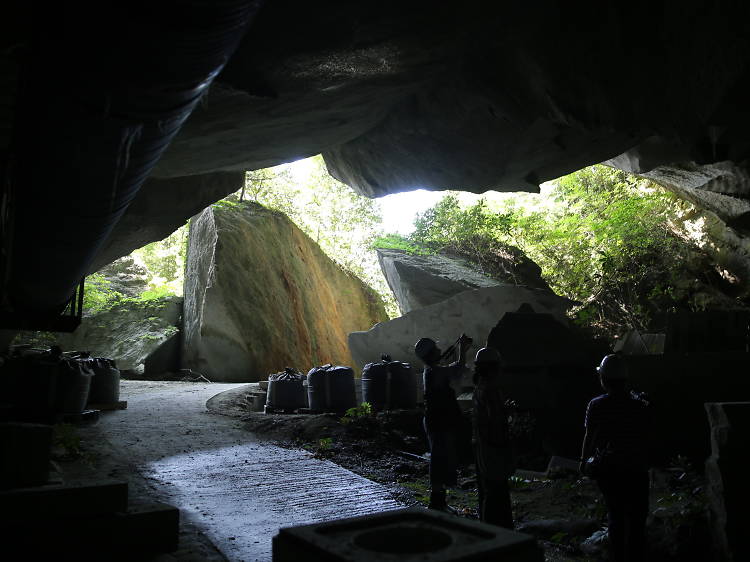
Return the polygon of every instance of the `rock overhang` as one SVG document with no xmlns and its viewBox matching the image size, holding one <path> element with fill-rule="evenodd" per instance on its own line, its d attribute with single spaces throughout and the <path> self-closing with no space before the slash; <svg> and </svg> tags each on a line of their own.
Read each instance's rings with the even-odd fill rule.
<svg viewBox="0 0 750 562">
<path fill-rule="evenodd" d="M 744 102 L 750 89 L 747 5 L 688 6 L 665 1 L 650 6 L 648 17 L 622 2 L 592 14 L 588 7 L 550 0 L 542 5 L 502 4 L 457 10 L 450 4 L 385 2 L 334 3 L 328 10 L 286 1 L 268 2 L 250 25 L 242 43 L 151 174 L 152 186 L 137 195 L 131 207 L 144 235 L 134 237 L 132 225 L 114 232 L 98 261 L 109 261 L 153 239 L 166 229 L 163 203 L 154 204 L 154 194 L 168 184 L 192 182 L 196 193 L 169 200 L 170 225 L 191 217 L 206 194 L 193 180 L 265 167 L 322 152 L 330 172 L 365 195 L 374 196 L 416 188 L 468 190 L 536 190 L 539 183 L 600 161 L 637 150 L 641 171 L 691 161 L 700 166 L 727 160 L 746 170 L 750 147 L 747 133 L 750 117 Z M 18 77 L 24 62 L 17 49 L 3 52 L 3 74 L 21 96 L 25 95 Z M 217 199 L 240 187 L 237 180 L 208 189 Z M 13 119 L 12 102 L 0 116 Z M 3 145 L 10 146 L 11 135 L 5 135 Z M 50 177 L 39 169 L 37 177 Z"/>
</svg>

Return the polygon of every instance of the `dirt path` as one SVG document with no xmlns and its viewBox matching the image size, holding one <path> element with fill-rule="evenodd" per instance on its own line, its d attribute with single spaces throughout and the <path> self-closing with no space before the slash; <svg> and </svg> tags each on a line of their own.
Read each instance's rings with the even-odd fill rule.
<svg viewBox="0 0 750 562">
<path fill-rule="evenodd" d="M 207 400 L 218 393 L 242 385 L 168 382 L 122 381 L 121 398 L 128 401 L 128 410 L 104 414 L 99 422 L 87 430 L 89 439 L 97 439 L 106 452 L 109 476 L 123 476 L 129 473 L 134 493 L 149 493 L 133 472 L 144 476 L 152 494 L 180 508 L 183 519 L 207 536 L 228 560 L 250 562 L 271 560 L 271 539 L 280 527 L 358 515 L 401 507 L 383 487 L 327 461 L 316 459 L 307 451 L 284 449 L 259 440 L 242 428 L 239 420 L 209 413 L 204 406 Z"/>
</svg>

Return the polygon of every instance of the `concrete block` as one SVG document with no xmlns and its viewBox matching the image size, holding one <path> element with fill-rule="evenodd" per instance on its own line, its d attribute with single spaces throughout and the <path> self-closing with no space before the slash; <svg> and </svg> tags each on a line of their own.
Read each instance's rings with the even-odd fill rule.
<svg viewBox="0 0 750 562">
<path fill-rule="evenodd" d="M 0 489 L 16 488 L 46 484 L 48 480 L 52 431 L 52 425 L 8 422 L 10 423 L 0 423 Z"/>
<path fill-rule="evenodd" d="M 162 553 L 176 550 L 179 542 L 179 526 L 180 514 L 179 509 L 169 505 L 160 503 L 132 504 L 125 513 L 117 514 L 120 528 L 118 532 L 121 536 L 122 542 L 128 544 L 127 548 L 132 552 L 139 552 Z M 103 546 L 110 544 L 107 539 Z"/>
<path fill-rule="evenodd" d="M 83 560 L 146 560 L 146 555 L 173 551 L 177 548 L 179 539 L 179 510 L 166 504 L 150 503 L 129 506 L 124 512 L 74 517 L 62 517 L 22 521 L 8 521 L 2 526 L 8 537 L 4 544 L 10 551 L 23 552 L 28 559 Z"/>
<path fill-rule="evenodd" d="M 9 490 L 0 492 L 0 521 L 63 517 L 90 516 L 127 510 L 128 484 L 124 481 L 103 481 L 99 483 L 84 485 L 53 485 Z"/>
<path fill-rule="evenodd" d="M 248 405 L 249 410 L 253 412 L 263 412 L 266 404 L 267 398 L 267 392 L 254 391 L 249 393 L 247 397 Z"/>
<path fill-rule="evenodd" d="M 307 562 L 339 561 L 344 562 L 355 561 L 359 562 L 387 560 L 433 562 L 472 561 L 543 562 L 544 558 L 533 537 L 502 528 L 432 510 L 410 508 L 351 518 L 295 527 L 282 528 L 273 539 L 273 562 L 289 562 L 303 560 Z"/>
</svg>

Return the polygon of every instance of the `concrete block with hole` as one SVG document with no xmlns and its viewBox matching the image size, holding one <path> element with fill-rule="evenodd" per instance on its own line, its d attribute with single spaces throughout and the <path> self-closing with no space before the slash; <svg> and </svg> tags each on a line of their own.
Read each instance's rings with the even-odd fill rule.
<svg viewBox="0 0 750 562">
<path fill-rule="evenodd" d="M 273 562 L 288 562 L 302 560 L 309 562 L 338 561 L 342 562 L 393 561 L 449 562 L 466 561 L 543 562 L 544 556 L 533 537 L 507 529 L 423 508 L 408 508 L 345 519 L 281 529 L 273 539 Z"/>
</svg>

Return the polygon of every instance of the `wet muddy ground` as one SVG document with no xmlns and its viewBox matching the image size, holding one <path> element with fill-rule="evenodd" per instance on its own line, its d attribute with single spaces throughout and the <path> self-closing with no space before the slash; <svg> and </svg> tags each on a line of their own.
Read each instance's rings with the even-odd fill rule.
<svg viewBox="0 0 750 562">
<path fill-rule="evenodd" d="M 240 394 L 223 405 L 224 412 L 241 418 L 247 431 L 285 447 L 306 449 L 319 458 L 328 460 L 385 486 L 396 500 L 407 505 L 426 505 L 429 496 L 427 446 L 421 424 L 422 414 L 416 410 L 374 414 L 352 413 L 348 416 L 336 415 L 265 414 L 247 411 L 244 396 Z M 558 471 L 546 475 L 521 472 L 511 478 L 511 492 L 516 529 L 535 535 L 544 548 L 546 561 L 586 561 L 606 560 L 606 544 L 600 539 L 606 527 L 606 511 L 595 482 L 575 472 Z M 710 545 L 705 508 L 704 479 L 699 470 L 684 458 L 677 458 L 668 466 L 652 470 L 651 510 L 648 524 L 651 561 L 704 561 L 710 558 Z M 470 447 L 467 441 L 457 487 L 449 491 L 448 501 L 463 517 L 477 518 L 477 485 Z"/>
<path fill-rule="evenodd" d="M 219 480 L 212 476 L 216 470 L 246 474 L 242 483 L 254 486 L 253 474 L 265 475 L 257 483 L 268 489 L 267 473 L 241 459 L 262 458 L 272 453 L 281 459 L 287 453 L 270 451 L 279 445 L 291 456 L 308 456 L 299 460 L 306 476 L 311 472 L 333 473 L 331 462 L 367 479 L 353 484 L 366 491 L 368 479 L 383 492 L 373 489 L 380 505 L 426 505 L 429 491 L 427 451 L 419 410 L 372 415 L 285 415 L 248 412 L 246 388 L 234 385 L 156 382 L 123 383 L 123 397 L 131 401 L 127 411 L 107 413 L 96 425 L 79 427 L 62 441 L 69 445 L 60 449 L 58 459 L 67 478 L 84 468 L 86 474 L 128 479 L 134 496 L 165 501 L 183 510 L 180 551 L 157 558 L 159 562 L 173 560 L 270 559 L 270 537 L 279 524 L 272 529 L 232 529 L 231 521 L 248 521 L 247 515 L 218 517 L 227 504 L 227 494 L 236 493 L 239 505 L 256 510 L 257 502 L 245 502 L 241 486 L 209 493 L 203 492 Z M 546 561 L 607 560 L 601 545 L 587 546 L 587 539 L 606 527 L 605 510 L 594 482 L 573 472 L 542 475 L 520 474 L 510 480 L 516 528 L 535 535 L 544 548 Z M 672 464 L 652 471 L 651 512 L 648 523 L 651 561 L 703 561 L 711 559 L 705 511 L 704 476 L 685 459 L 674 459 Z M 464 517 L 477 518 L 476 479 L 467 443 L 458 486 L 449 492 L 449 502 Z M 271 512 L 286 500 L 297 501 L 286 489 L 266 502 Z M 172 464 L 187 454 L 188 466 L 197 469 L 200 459 L 206 459 L 199 470 L 177 470 Z M 215 462 L 218 441 L 227 454 L 238 462 Z M 201 488 L 197 497 L 192 488 L 183 492 L 177 489 L 182 485 Z M 284 473 L 289 463 L 271 463 Z M 235 456 L 236 446 L 252 449 Z M 253 451 L 269 448 L 263 455 L 253 457 Z M 70 460 L 71 442 L 78 451 Z M 222 510 L 209 502 L 214 497 Z M 240 545 L 240 538 L 253 544 Z M 308 517 L 301 512 L 299 522 Z"/>
</svg>

